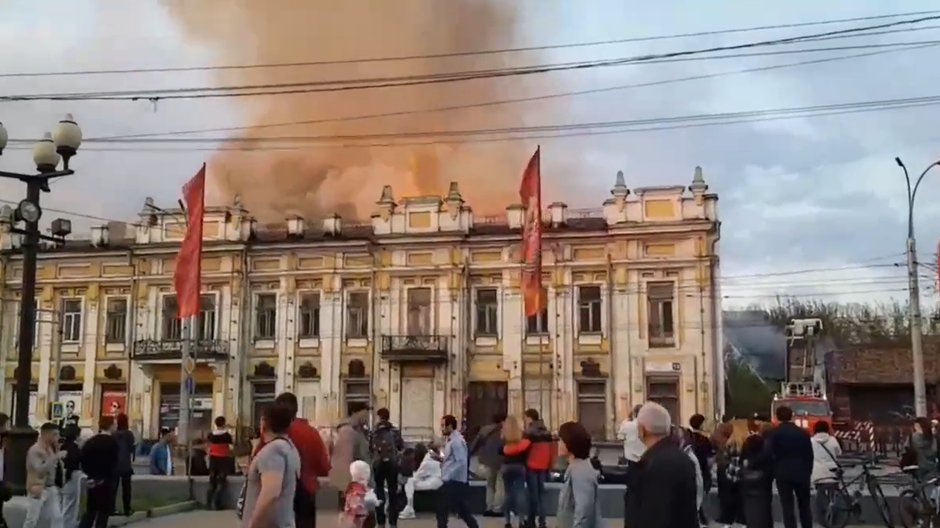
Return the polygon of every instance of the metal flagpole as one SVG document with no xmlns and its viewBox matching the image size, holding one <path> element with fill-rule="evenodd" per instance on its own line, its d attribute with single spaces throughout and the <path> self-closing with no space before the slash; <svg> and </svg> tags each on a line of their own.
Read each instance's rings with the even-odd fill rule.
<svg viewBox="0 0 940 528">
<path fill-rule="evenodd" d="M 190 412 L 190 399 L 192 390 L 194 363 L 191 352 L 192 340 L 194 333 L 194 317 L 186 317 L 181 320 L 182 349 L 181 354 L 181 375 L 178 429 L 179 441 L 186 446 L 184 463 L 186 475 L 189 475 L 189 460 L 190 436 L 189 432 Z"/>
</svg>

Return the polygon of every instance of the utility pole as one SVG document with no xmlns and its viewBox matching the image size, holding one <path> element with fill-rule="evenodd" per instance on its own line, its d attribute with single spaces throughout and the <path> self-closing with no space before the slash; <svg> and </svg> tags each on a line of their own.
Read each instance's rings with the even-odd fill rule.
<svg viewBox="0 0 940 528">
<path fill-rule="evenodd" d="M 913 216 L 916 194 L 923 179 L 930 170 L 940 162 L 934 162 L 929 165 L 912 184 L 908 170 L 900 158 L 896 157 L 895 162 L 903 171 L 907 187 L 908 209 L 908 228 L 906 244 L 906 250 L 909 291 L 909 310 L 913 369 L 914 403 L 915 411 L 917 416 L 927 416 L 927 412 L 921 316 L 917 258 Z"/>
</svg>

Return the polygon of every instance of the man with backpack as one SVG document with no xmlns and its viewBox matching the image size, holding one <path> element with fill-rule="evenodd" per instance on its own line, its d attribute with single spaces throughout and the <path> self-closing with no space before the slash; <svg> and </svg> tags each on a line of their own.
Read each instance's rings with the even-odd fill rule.
<svg viewBox="0 0 940 528">
<path fill-rule="evenodd" d="M 378 527 L 384 527 L 386 520 L 386 506 L 388 511 L 388 521 L 389 527 L 393 528 L 397 526 L 399 509 L 398 504 L 398 479 L 400 454 L 404 446 L 400 432 L 390 421 L 390 411 L 386 408 L 381 408 L 376 412 L 378 419 L 373 429 L 370 448 L 373 458 L 373 468 L 375 484 L 375 493 L 381 503 L 376 512 L 376 523 Z M 387 496 L 385 489 L 387 485 Z"/>
</svg>

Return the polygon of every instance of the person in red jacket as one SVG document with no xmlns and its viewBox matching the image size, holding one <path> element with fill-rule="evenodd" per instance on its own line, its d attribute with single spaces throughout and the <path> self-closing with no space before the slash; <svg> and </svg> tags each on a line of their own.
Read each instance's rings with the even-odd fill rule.
<svg viewBox="0 0 940 528">
<path fill-rule="evenodd" d="M 545 487 L 548 471 L 553 465 L 552 455 L 553 437 L 541 420 L 538 411 L 534 409 L 529 409 L 524 413 L 525 431 L 523 440 L 510 446 L 504 446 L 504 455 L 512 456 L 526 451 L 526 482 L 528 519 L 525 525 L 529 528 L 534 528 L 538 518 L 538 528 L 546 528 L 546 522 L 544 501 Z"/>
<path fill-rule="evenodd" d="M 317 430 L 305 419 L 297 416 L 298 408 L 298 401 L 294 393 L 286 392 L 277 396 L 275 403 L 287 405 L 292 411 L 293 419 L 288 431 L 288 436 L 300 455 L 301 465 L 301 477 L 302 489 L 298 488 L 294 498 L 295 524 L 296 528 L 314 528 L 316 524 L 316 502 L 315 495 L 318 488 L 318 477 L 324 477 L 328 475 L 331 468 L 330 459 L 322 438 Z M 255 450 L 256 453 L 264 444 L 263 437 Z"/>
</svg>

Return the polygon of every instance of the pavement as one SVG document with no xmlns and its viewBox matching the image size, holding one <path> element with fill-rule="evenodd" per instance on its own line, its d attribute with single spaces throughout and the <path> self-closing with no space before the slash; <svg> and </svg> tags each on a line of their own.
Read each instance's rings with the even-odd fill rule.
<svg viewBox="0 0 940 528">
<path fill-rule="evenodd" d="M 202 511 L 197 511 L 188 513 L 144 520 L 130 525 L 136 528 L 177 528 L 185 526 L 197 526 L 201 528 L 234 528 L 237 520 L 233 512 L 227 511 L 218 512 Z M 425 515 L 413 520 L 400 520 L 399 528 L 436 528 L 436 522 L 433 516 Z M 316 525 L 321 528 L 333 528 L 338 526 L 338 514 L 333 512 L 319 514 Z M 477 520 L 482 528 L 503 528 L 503 520 L 494 518 L 484 518 L 478 516 Z M 621 528 L 623 524 L 623 519 L 606 519 L 606 528 Z M 449 524 L 455 528 L 460 528 L 464 526 L 462 522 L 453 518 Z M 549 519 L 548 525 L 553 526 L 553 520 Z M 847 528 L 862 528 L 858 526 L 850 526 Z M 779 523 L 775 527 L 782 527 L 783 525 Z"/>
</svg>

